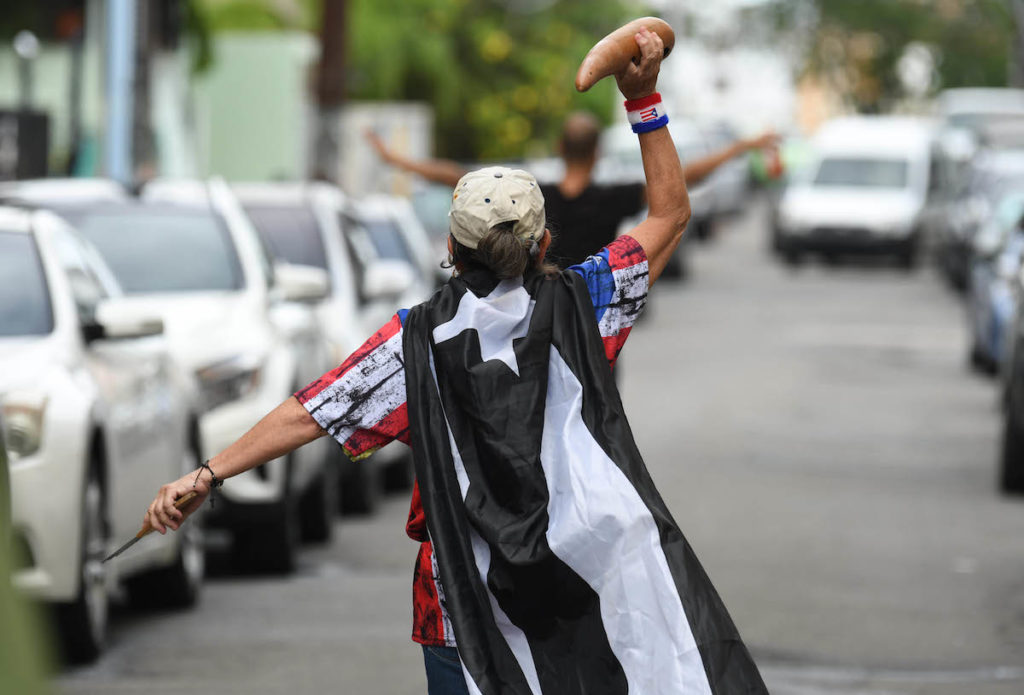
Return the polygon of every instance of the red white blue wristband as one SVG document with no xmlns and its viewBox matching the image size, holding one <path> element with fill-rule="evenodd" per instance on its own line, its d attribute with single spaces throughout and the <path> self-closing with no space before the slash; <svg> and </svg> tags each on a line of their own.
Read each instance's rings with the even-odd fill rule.
<svg viewBox="0 0 1024 695">
<path fill-rule="evenodd" d="M 628 119 L 634 133 L 638 134 L 648 132 L 666 126 L 669 120 L 664 108 L 660 94 L 656 92 L 644 98 L 624 101 Z"/>
</svg>

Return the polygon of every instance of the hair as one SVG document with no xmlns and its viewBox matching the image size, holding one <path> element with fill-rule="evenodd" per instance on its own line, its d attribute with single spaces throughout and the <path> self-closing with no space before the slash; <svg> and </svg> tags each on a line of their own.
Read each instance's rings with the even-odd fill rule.
<svg viewBox="0 0 1024 695">
<path fill-rule="evenodd" d="M 564 120 L 560 142 L 561 154 L 564 160 L 568 162 L 585 162 L 594 158 L 596 154 L 600 132 L 600 124 L 596 117 L 586 111 L 578 111 L 571 114 Z"/>
<path fill-rule="evenodd" d="M 465 270 L 473 268 L 483 268 L 503 280 L 522 276 L 530 272 L 538 272 L 549 274 L 557 271 L 557 267 L 542 262 L 538 242 L 525 241 L 517 237 L 514 230 L 516 222 L 511 221 L 496 224 L 480 240 L 475 250 L 460 243 L 452 236 L 452 253 L 442 267 L 447 268 L 458 266 Z"/>
</svg>

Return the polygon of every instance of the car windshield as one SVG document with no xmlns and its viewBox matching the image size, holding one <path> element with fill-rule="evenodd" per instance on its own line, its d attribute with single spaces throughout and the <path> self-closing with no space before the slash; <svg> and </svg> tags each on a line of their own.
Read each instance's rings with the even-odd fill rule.
<svg viewBox="0 0 1024 695">
<path fill-rule="evenodd" d="M 907 160 L 893 159 L 854 158 L 826 158 L 822 160 L 814 180 L 814 186 L 870 187 L 887 188 L 905 188 L 908 182 L 908 164 Z"/>
<path fill-rule="evenodd" d="M 1024 118 L 1024 111 L 1009 111 L 1005 112 L 993 111 L 991 112 L 963 112 L 950 115 L 947 120 L 951 127 L 979 131 L 992 125 L 1008 121 L 1014 121 Z"/>
<path fill-rule="evenodd" d="M 369 232 L 370 238 L 375 250 L 380 258 L 394 259 L 412 261 L 412 254 L 401 231 L 396 222 L 390 219 L 377 219 L 369 218 L 364 220 L 365 226 Z"/>
<path fill-rule="evenodd" d="M 47 285 L 39 256 L 32 236 L 24 233 L 5 232 L 0 229 L 0 336 L 28 336 L 49 334 L 53 329 L 53 315 Z"/>
<path fill-rule="evenodd" d="M 120 208 L 85 210 L 63 213 L 98 250 L 127 294 L 205 291 L 227 291 L 241 289 L 244 285 L 240 263 L 229 233 L 219 217 L 207 210 L 143 205 Z"/>
<path fill-rule="evenodd" d="M 303 205 L 286 206 L 276 205 L 244 204 L 244 208 L 262 238 L 269 248 L 273 256 L 288 263 L 312 266 L 327 270 L 327 260 L 317 221 L 312 210 Z"/>
</svg>

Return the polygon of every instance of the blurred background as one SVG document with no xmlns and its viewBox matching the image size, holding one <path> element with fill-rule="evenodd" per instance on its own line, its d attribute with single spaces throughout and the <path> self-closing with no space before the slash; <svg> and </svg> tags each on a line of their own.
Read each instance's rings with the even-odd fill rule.
<svg viewBox="0 0 1024 695">
<path fill-rule="evenodd" d="M 426 692 L 421 655 L 409 638 L 414 544 L 403 535 L 413 474 L 407 449 L 393 443 L 355 465 L 327 440 L 227 482 L 220 502 L 177 534 L 149 537 L 109 564 L 101 561 L 134 533 L 156 488 L 224 448 L 284 398 L 342 361 L 400 308 L 416 305 L 442 283 L 450 190 L 384 162 L 367 137 L 372 132 L 400 157 L 521 166 L 552 184 L 563 175 L 557 144 L 566 115 L 589 110 L 604 128 L 593 179 L 605 185 L 644 181 L 639 155 L 612 79 L 581 95 L 572 87 L 579 61 L 596 41 L 629 19 L 652 13 L 671 23 L 678 39 L 658 82 L 683 162 L 729 153 L 711 175 L 691 186 L 690 229 L 620 360 L 619 384 L 638 444 L 661 491 L 722 595 L 775 694 L 1024 693 L 1024 273 L 1024 0 L 7 0 L 0 19 L 0 574 L 0 693 Z M 778 148 L 739 146 L 765 130 L 778 134 Z"/>
</svg>

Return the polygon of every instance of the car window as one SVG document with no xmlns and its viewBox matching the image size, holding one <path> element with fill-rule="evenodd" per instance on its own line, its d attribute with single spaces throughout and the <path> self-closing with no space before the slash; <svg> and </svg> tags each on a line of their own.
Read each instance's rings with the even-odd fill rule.
<svg viewBox="0 0 1024 695">
<path fill-rule="evenodd" d="M 97 305 L 104 299 L 110 296 L 107 286 L 97 274 L 93 265 L 87 257 L 80 241 L 66 227 L 54 226 L 50 234 L 60 263 L 67 277 L 81 324 L 93 323 Z"/>
<path fill-rule="evenodd" d="M 378 257 L 369 231 L 361 220 L 347 214 L 342 214 L 339 219 L 339 223 L 349 255 L 352 261 L 352 268 L 359 301 L 364 304 L 366 300 L 363 286 L 366 270 Z"/>
<path fill-rule="evenodd" d="M 314 213 L 310 208 L 304 205 L 283 206 L 279 205 L 245 204 L 244 208 L 256 229 L 274 257 L 293 264 L 309 265 L 327 270 L 327 259 L 318 223 Z"/>
<path fill-rule="evenodd" d="M 0 336 L 28 336 L 49 334 L 55 328 L 49 292 L 39 253 L 32 235 L 23 233 L 7 232 L 0 230 Z"/>
<path fill-rule="evenodd" d="M 907 160 L 897 159 L 838 157 L 826 157 L 821 162 L 814 180 L 814 186 L 874 187 L 885 188 L 903 188 L 907 186 L 909 166 Z"/>
<path fill-rule="evenodd" d="M 64 214 L 98 250 L 127 294 L 144 293 L 237 290 L 244 286 L 242 271 L 235 247 L 221 218 L 211 211 L 147 206 L 106 209 Z"/>
<path fill-rule="evenodd" d="M 414 259 L 411 251 L 401 230 L 396 221 L 390 218 L 365 218 L 364 222 L 371 241 L 378 256 L 382 258 L 402 260 L 414 263 Z"/>
</svg>

